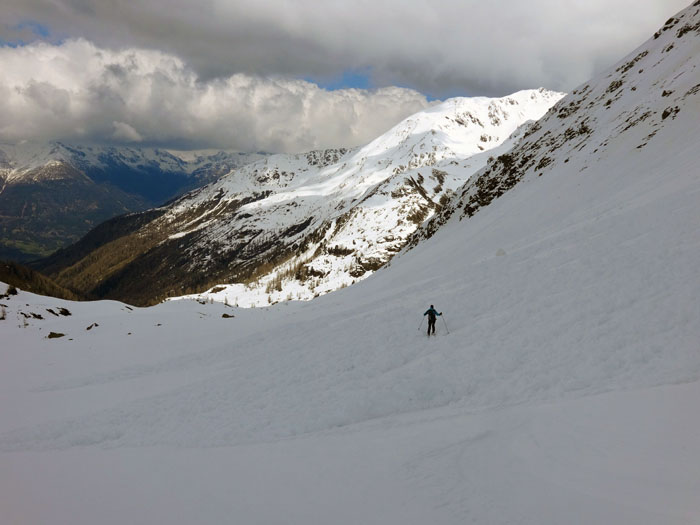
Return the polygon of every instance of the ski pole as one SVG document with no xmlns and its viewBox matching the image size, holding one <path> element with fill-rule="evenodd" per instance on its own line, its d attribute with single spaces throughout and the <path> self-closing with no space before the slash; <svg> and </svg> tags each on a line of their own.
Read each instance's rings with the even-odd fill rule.
<svg viewBox="0 0 700 525">
<path fill-rule="evenodd" d="M 418 328 L 418 330 L 420 330 L 425 317 L 423 315 L 423 319 L 422 317 L 421 322 Z"/>
<path fill-rule="evenodd" d="M 446 323 L 444 315 L 441 315 L 441 317 L 443 320 L 443 322 L 445 326 L 447 334 L 449 334 L 449 330 Z"/>
</svg>

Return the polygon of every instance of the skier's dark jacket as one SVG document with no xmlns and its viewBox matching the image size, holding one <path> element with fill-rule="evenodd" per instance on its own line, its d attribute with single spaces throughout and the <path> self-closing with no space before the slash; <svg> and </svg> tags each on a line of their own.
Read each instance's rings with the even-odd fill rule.
<svg viewBox="0 0 700 525">
<path fill-rule="evenodd" d="M 434 308 L 430 308 L 424 313 L 424 317 L 426 315 L 428 315 L 430 320 L 434 320 L 437 318 L 435 317 L 443 314 L 437 312 Z"/>
</svg>

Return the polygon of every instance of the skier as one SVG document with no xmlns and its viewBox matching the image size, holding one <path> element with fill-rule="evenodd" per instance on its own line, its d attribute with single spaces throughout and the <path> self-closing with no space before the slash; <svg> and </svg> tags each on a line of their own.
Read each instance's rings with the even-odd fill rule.
<svg viewBox="0 0 700 525">
<path fill-rule="evenodd" d="M 428 333 L 427 331 L 428 336 L 431 335 L 431 328 L 432 330 L 432 334 L 435 334 L 435 327 L 436 317 L 442 315 L 442 312 L 437 312 L 432 304 L 431 304 L 429 309 L 423 314 L 428 316 Z"/>
</svg>

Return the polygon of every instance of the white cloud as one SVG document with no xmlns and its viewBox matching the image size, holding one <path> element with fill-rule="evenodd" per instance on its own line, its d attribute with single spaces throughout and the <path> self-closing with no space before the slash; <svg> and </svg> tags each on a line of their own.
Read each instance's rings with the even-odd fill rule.
<svg viewBox="0 0 700 525">
<path fill-rule="evenodd" d="M 141 142 L 143 139 L 139 133 L 130 125 L 123 122 L 118 122 L 113 122 L 114 130 L 113 137 L 116 141 L 121 142 Z"/>
<path fill-rule="evenodd" d="M 501 0 L 493 3 L 480 0 L 379 0 L 350 2 L 338 0 L 257 0 L 253 2 L 222 0 L 113 0 L 3 0 L 0 4 L 0 40 L 39 38 L 63 43 L 54 45 L 35 43 L 19 48 L 0 47 L 0 141 L 58 139 L 81 141 L 135 141 L 175 148 L 216 147 L 278 151 L 298 151 L 328 146 L 357 145 L 369 141 L 402 118 L 429 105 L 424 96 L 411 89 L 345 90 L 329 92 L 297 78 L 331 79 L 351 71 L 367 72 L 376 86 L 404 85 L 435 95 L 504 95 L 520 89 L 539 87 L 568 91 L 619 59 L 652 35 L 668 17 L 689 4 L 690 0 L 594 0 L 566 2 L 559 0 Z"/>
<path fill-rule="evenodd" d="M 352 146 L 366 143 L 403 118 L 430 105 L 425 97 L 414 90 L 392 87 L 373 90 L 351 89 L 328 91 L 306 81 L 238 74 L 204 81 L 179 58 L 163 52 L 139 49 L 107 50 L 79 38 L 56 45 L 38 43 L 16 48 L 0 47 L 0 142 L 59 139 L 80 142 L 135 142 L 185 148 L 210 147 L 293 152 L 325 147 Z"/>
<path fill-rule="evenodd" d="M 18 38 L 17 27 L 25 27 L 24 21 L 37 22 L 52 39 L 83 37 L 105 48 L 115 49 L 126 45 L 167 51 L 182 58 L 202 78 L 227 77 L 235 73 L 328 79 L 351 70 L 369 71 L 376 85 L 405 85 L 441 98 L 447 95 L 503 95 L 520 89 L 541 86 L 568 92 L 645 41 L 669 17 L 690 4 L 692 0 L 500 0 L 496 1 L 474 0 L 293 0 L 141 0 L 137 2 L 128 0 L 3 0 L 0 4 L 0 40 Z"/>
</svg>

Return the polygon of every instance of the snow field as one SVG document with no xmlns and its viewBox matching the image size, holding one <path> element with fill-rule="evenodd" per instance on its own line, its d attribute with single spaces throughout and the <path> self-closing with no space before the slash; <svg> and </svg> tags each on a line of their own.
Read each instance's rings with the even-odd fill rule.
<svg viewBox="0 0 700 525">
<path fill-rule="evenodd" d="M 667 32 L 644 59 L 664 67 L 647 66 L 637 91 L 673 87 L 681 112 L 661 117 L 662 105 L 629 131 L 612 132 L 627 118 L 645 109 L 629 85 L 609 105 L 595 90 L 607 91 L 610 77 L 598 78 L 587 117 L 590 129 L 578 144 L 559 144 L 547 169 L 530 171 L 517 185 L 464 221 L 456 214 L 430 238 L 360 283 L 307 303 L 291 302 L 267 308 L 243 309 L 183 300 L 131 311 L 117 303 L 76 304 L 24 294 L 7 299 L 0 352 L 0 504 L 10 523 L 56 523 L 352 523 L 635 524 L 695 524 L 700 516 L 700 424 L 696 416 L 700 382 L 700 270 L 700 178 L 697 168 L 698 108 L 691 87 L 696 81 L 696 41 L 681 41 L 669 52 L 666 40 L 681 38 Z M 430 303 L 443 312 L 451 334 L 438 319 L 438 337 L 427 338 L 417 327 Z M 61 305 L 74 315 L 23 320 L 22 313 Z M 540 133 L 555 135 L 572 122 L 549 115 Z M 67 334 L 63 339 L 45 339 L 49 329 Z M 695 5 L 682 16 L 699 16 Z"/>
<path fill-rule="evenodd" d="M 127 486 L 148 465 L 158 465 L 171 476 L 191 457 L 190 475 L 204 481 L 219 457 L 229 466 L 204 484 L 214 492 L 208 510 L 193 504 L 189 511 L 212 523 L 225 512 L 274 522 L 285 513 L 298 523 L 329 518 L 332 509 L 347 510 L 336 522 L 425 522 L 427 514 L 435 523 L 487 522 L 560 523 L 567 514 L 571 523 L 690 523 L 699 510 L 692 496 L 700 486 L 697 465 L 697 426 L 690 417 L 700 366 L 697 298 L 700 294 L 696 261 L 700 256 L 698 191 L 692 133 L 668 142 L 670 162 L 644 150 L 622 163 L 615 157 L 581 173 L 575 162 L 555 175 L 526 180 L 466 222 L 454 219 L 430 239 L 362 283 L 312 301 L 245 310 L 184 300 L 132 311 L 117 303 L 73 304 L 24 294 L 9 300 L 3 347 L 2 461 L 21 477 L 38 461 L 45 463 L 49 478 L 29 485 L 47 491 L 76 453 L 86 461 L 86 475 L 77 475 L 75 488 L 101 495 L 106 486 L 90 485 L 97 468 L 122 461 L 119 495 L 141 501 Z M 34 321 L 22 329 L 16 310 L 39 309 L 41 303 L 67 305 L 73 316 Z M 417 328 L 429 303 L 443 311 L 451 332 L 429 339 Z M 66 487 L 63 499 L 40 507 L 89 521 L 101 506 L 71 507 L 77 493 Z M 114 516 L 169 516 L 159 474 L 146 475 L 143 489 L 164 501 L 156 510 L 133 509 Z M 280 491 L 271 509 L 249 494 L 264 485 Z M 251 446 L 261 454 L 240 472 L 230 461 L 251 455 Z M 227 499 L 219 486 L 242 483 L 249 488 Z M 175 495 L 192 487 L 182 479 L 171 483 Z M 47 329 L 65 332 L 65 339 L 44 340 Z M 363 508 L 364 487 L 374 487 L 375 496 Z M 9 508 L 28 513 L 18 498 Z M 359 441 L 355 456 L 344 448 Z M 415 508 L 414 521 L 402 511 Z M 161 459 L 146 460 L 148 450 Z M 101 325 L 85 332 L 92 321 Z"/>
</svg>

